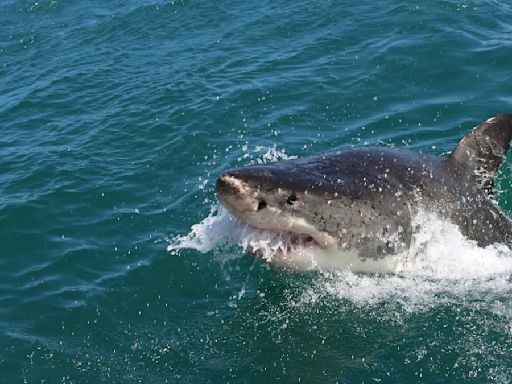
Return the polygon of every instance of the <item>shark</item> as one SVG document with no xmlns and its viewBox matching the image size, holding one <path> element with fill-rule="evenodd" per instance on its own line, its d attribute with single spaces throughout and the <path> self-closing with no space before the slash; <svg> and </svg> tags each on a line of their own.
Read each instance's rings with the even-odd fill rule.
<svg viewBox="0 0 512 384">
<path fill-rule="evenodd" d="M 397 260 L 403 261 L 411 247 L 414 234 L 418 229 L 414 219 L 419 212 L 428 212 L 455 225 L 466 238 L 482 247 L 498 243 L 508 246 L 512 245 L 512 223 L 495 201 L 495 177 L 509 147 L 512 136 L 512 114 L 500 114 L 488 119 L 467 134 L 449 155 L 439 156 L 393 147 L 359 147 L 325 153 L 304 158 L 238 168 L 225 171 L 216 179 L 216 193 L 223 206 L 244 225 L 271 235 L 281 234 L 287 241 L 268 261 L 272 264 L 300 270 L 323 268 L 348 268 L 354 271 L 371 272 L 386 272 L 396 268 Z"/>
</svg>

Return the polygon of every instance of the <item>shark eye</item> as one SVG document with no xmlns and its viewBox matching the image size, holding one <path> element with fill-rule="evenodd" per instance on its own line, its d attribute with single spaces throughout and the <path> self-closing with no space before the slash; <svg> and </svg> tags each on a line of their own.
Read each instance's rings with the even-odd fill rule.
<svg viewBox="0 0 512 384">
<path fill-rule="evenodd" d="M 257 210 L 260 210 L 266 208 L 267 204 L 265 200 L 261 199 L 263 200 L 259 200 Z"/>
<path fill-rule="evenodd" d="M 296 195 L 294 194 L 290 195 L 287 199 L 287 204 L 289 205 L 293 205 L 294 203 L 297 199 Z"/>
</svg>

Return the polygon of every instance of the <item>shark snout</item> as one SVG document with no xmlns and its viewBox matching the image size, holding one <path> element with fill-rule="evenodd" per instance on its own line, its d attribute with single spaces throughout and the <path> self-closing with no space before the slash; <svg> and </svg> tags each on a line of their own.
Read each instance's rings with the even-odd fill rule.
<svg viewBox="0 0 512 384">
<path fill-rule="evenodd" d="M 228 170 L 220 175 L 217 180 L 216 185 L 219 196 L 227 194 L 242 196 L 254 196 L 260 189 L 271 189 L 275 188 L 276 180 L 275 176 L 266 167 L 258 166 Z"/>
<path fill-rule="evenodd" d="M 231 211 L 236 214 L 240 214 L 247 211 L 251 212 L 256 210 L 257 205 L 257 201 L 254 197 L 254 193 L 246 182 L 242 178 L 235 174 L 228 171 L 228 172 L 223 173 L 217 178 L 216 185 L 217 195 L 220 201 Z"/>
<path fill-rule="evenodd" d="M 223 173 L 217 178 L 216 185 L 217 194 L 221 197 L 223 195 L 239 195 L 241 188 L 241 181 L 232 175 L 228 173 Z"/>
</svg>

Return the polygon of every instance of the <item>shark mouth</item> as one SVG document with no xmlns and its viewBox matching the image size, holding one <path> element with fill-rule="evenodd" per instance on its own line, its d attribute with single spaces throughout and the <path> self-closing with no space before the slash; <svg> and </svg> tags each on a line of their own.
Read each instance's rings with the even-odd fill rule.
<svg viewBox="0 0 512 384">
<path fill-rule="evenodd" d="M 276 229 L 261 229 L 246 223 L 237 218 L 235 218 L 243 227 L 239 235 L 238 242 L 245 252 L 251 253 L 256 257 L 270 262 L 275 257 L 283 257 L 298 253 L 306 253 L 312 250 L 324 248 L 319 243 L 313 236 L 307 234 L 299 233 Z"/>
</svg>

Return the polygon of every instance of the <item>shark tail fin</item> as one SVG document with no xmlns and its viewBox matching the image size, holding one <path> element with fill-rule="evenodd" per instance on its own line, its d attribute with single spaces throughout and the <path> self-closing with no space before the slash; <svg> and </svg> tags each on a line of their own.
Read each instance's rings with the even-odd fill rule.
<svg viewBox="0 0 512 384">
<path fill-rule="evenodd" d="M 474 179 L 486 193 L 493 196 L 494 178 L 496 173 L 509 148 L 512 137 L 512 114 L 501 114 L 487 120 L 483 123 L 475 128 L 467 135 L 463 138 L 449 157 L 449 160 L 454 162 L 471 174 Z"/>
</svg>

